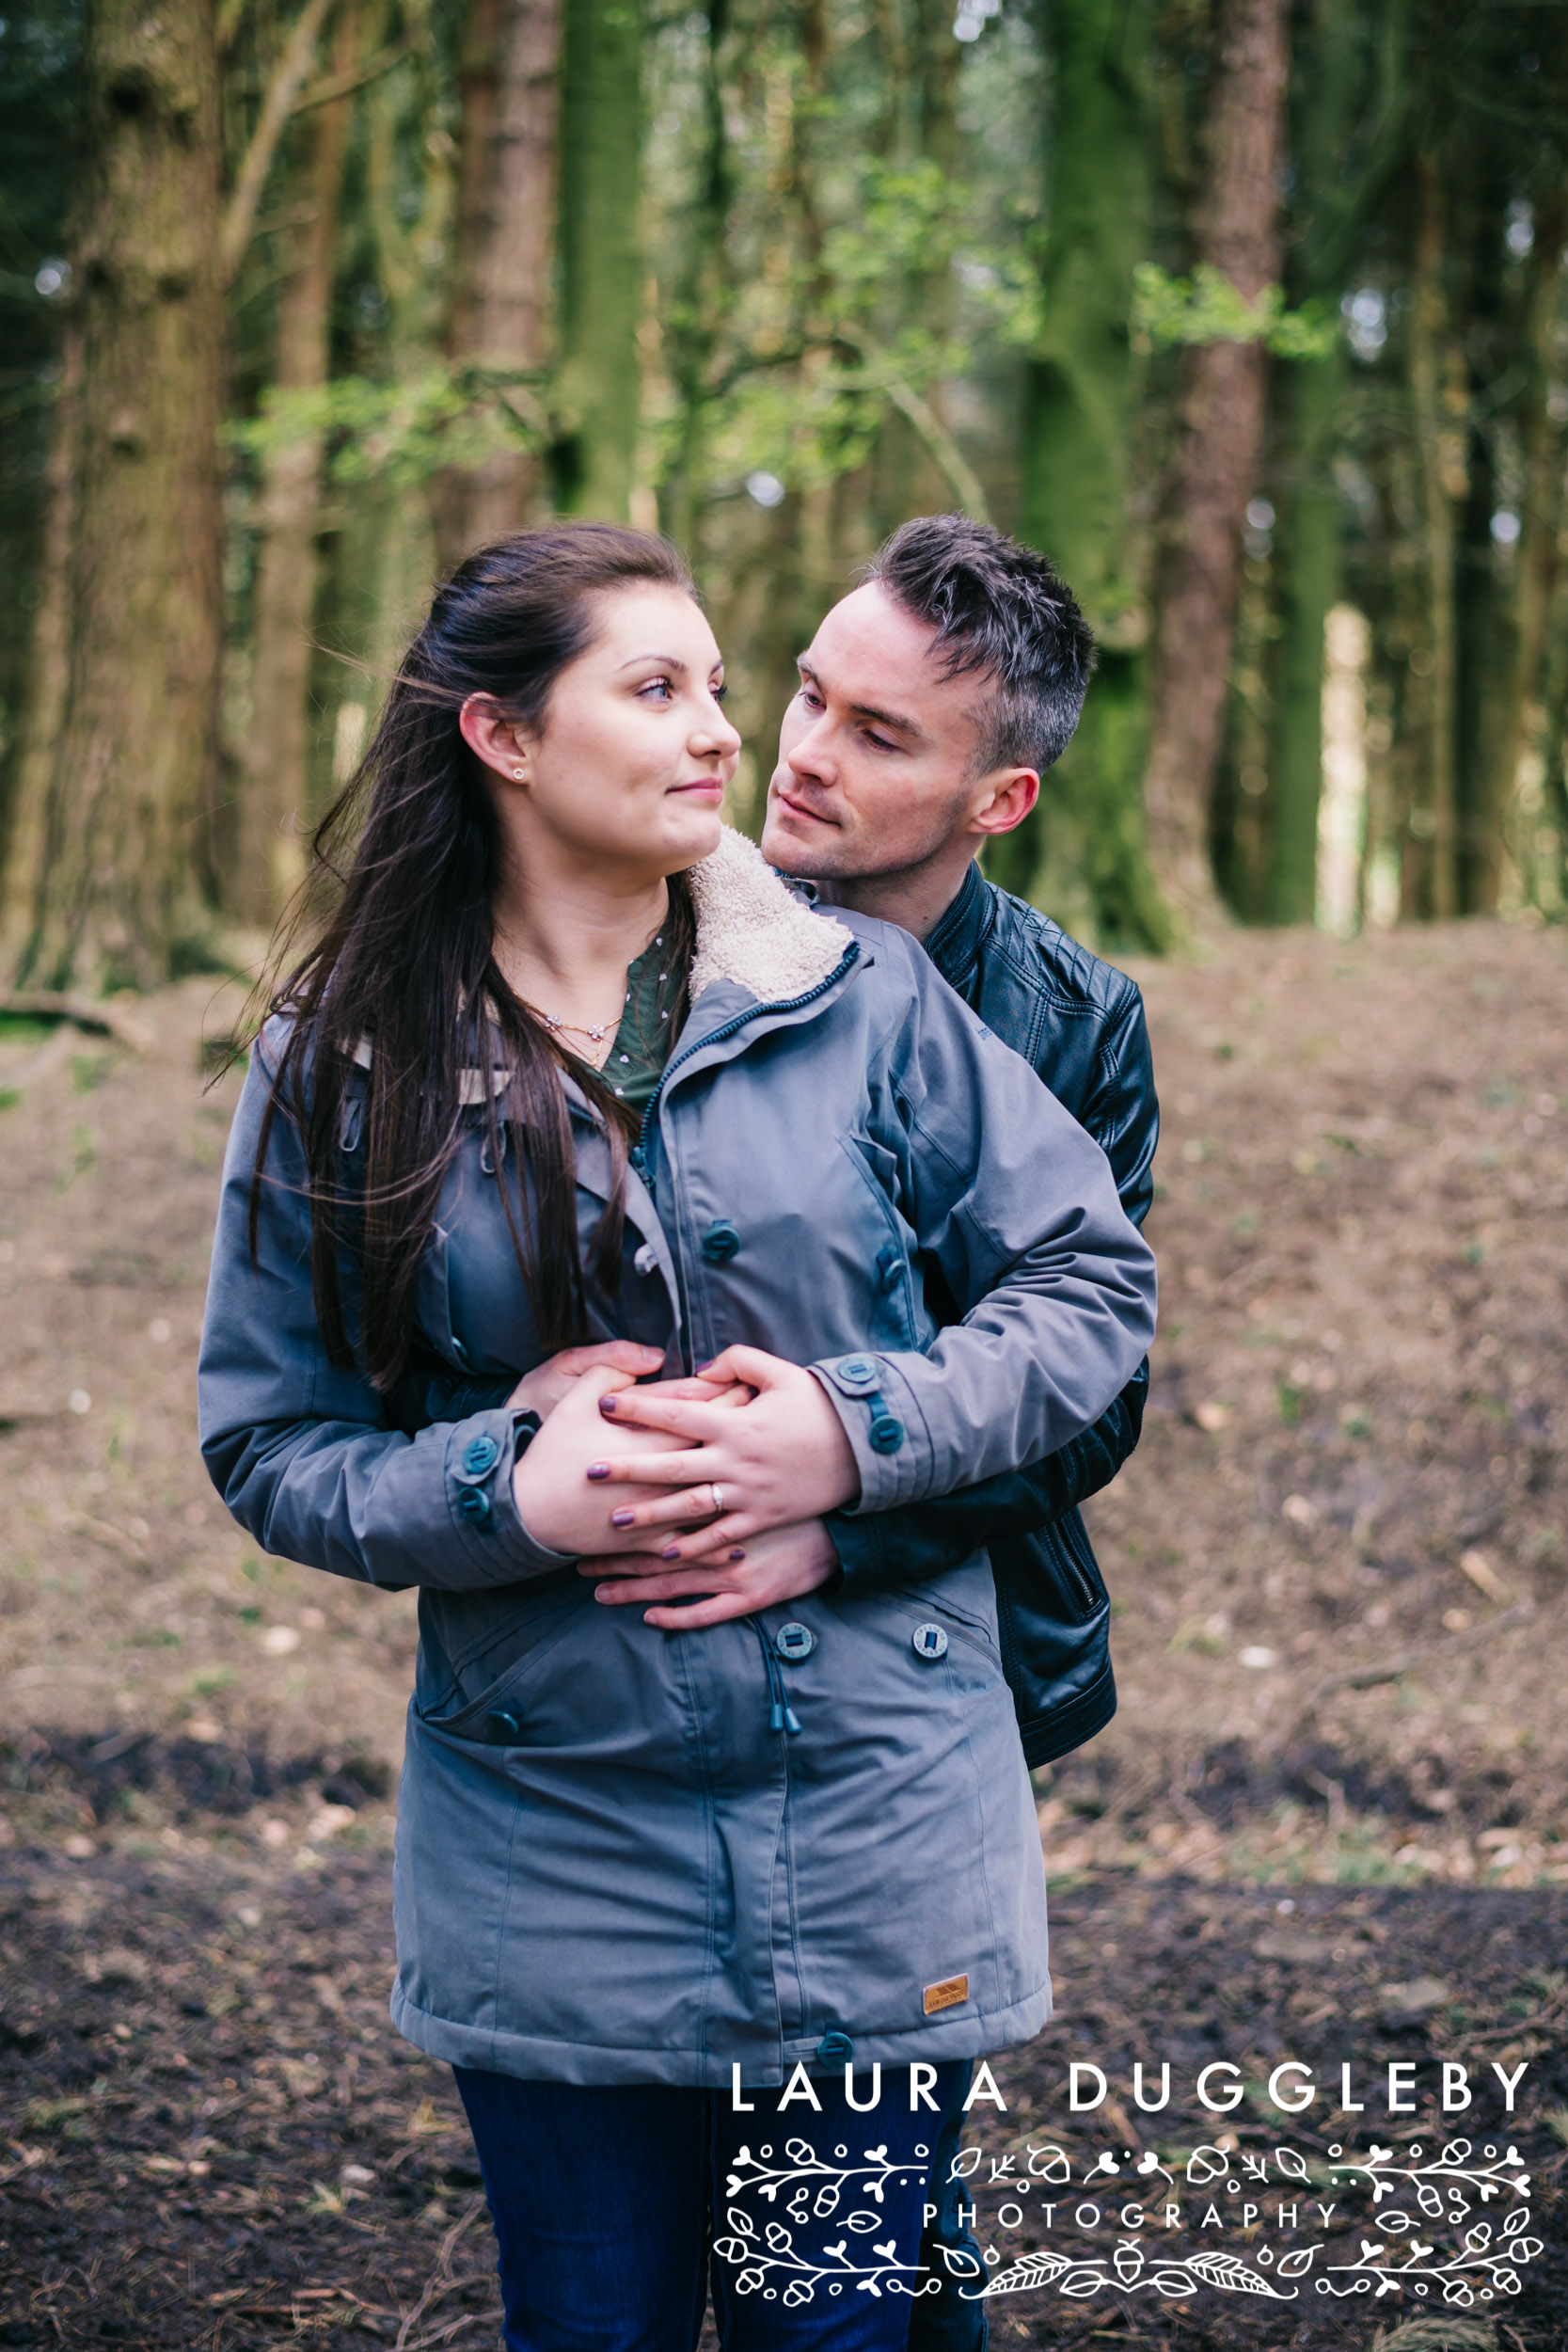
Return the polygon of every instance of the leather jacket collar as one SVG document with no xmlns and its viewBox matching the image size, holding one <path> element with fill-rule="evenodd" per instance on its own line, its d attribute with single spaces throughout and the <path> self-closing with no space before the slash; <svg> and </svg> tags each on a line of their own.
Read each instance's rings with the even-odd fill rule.
<svg viewBox="0 0 1568 2352">
<path fill-rule="evenodd" d="M 958 892 L 924 942 L 925 949 L 949 984 L 960 993 L 966 993 L 974 972 L 980 950 L 995 921 L 995 901 L 983 881 L 977 862 L 971 861 Z"/>
</svg>

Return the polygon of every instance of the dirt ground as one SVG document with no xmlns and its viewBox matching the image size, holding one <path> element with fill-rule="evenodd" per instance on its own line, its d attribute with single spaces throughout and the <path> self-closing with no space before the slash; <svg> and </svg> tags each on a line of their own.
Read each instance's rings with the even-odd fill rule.
<svg viewBox="0 0 1568 2352">
<path fill-rule="evenodd" d="M 1559 2167 L 1568 2160 L 1561 1597 L 1568 1559 L 1563 1438 L 1568 945 L 1559 933 L 1473 926 L 1341 944 L 1304 934 L 1240 938 L 1202 966 L 1143 966 L 1165 1118 L 1151 1232 L 1162 1257 L 1163 1323 L 1143 1447 L 1090 1518 L 1116 1601 L 1120 1714 L 1092 1748 L 1040 1781 L 1060 2014 L 1038 2042 L 996 2068 L 1012 2113 L 977 2128 L 991 2153 L 1029 2131 L 1169 2155 L 1227 2138 L 1235 2165 L 1282 2126 L 1258 2107 L 1259 2082 L 1287 2054 L 1323 2073 L 1413 2060 L 1426 2100 L 1440 2062 L 1528 2067 L 1508 2134 L 1533 2169 L 1539 2257 L 1456 2345 L 1568 2346 Z M 218 1167 L 237 1081 L 205 1090 L 204 1061 L 235 1021 L 239 992 L 195 980 L 131 1009 L 154 1034 L 145 1050 L 73 1031 L 0 1025 L 0 2342 L 240 2347 L 376 2335 L 403 2348 L 496 2342 L 489 2234 L 449 2079 L 393 2039 L 386 2021 L 390 1801 L 412 1660 L 412 1597 L 378 1596 L 259 1555 L 207 1489 L 194 1448 L 191 1389 Z M 1361 2347 L 1415 2318 L 1403 2352 L 1441 2352 L 1409 2295 L 1281 2306 L 1200 2285 L 1191 2296 L 1025 2294 L 997 2308 L 993 2342 Z M 1248 2104 L 1224 2125 L 1192 2105 L 1191 2072 L 1218 2052 L 1243 2069 Z M 1128 2105 L 1127 2075 L 1138 2058 L 1174 2060 L 1176 2095 L 1156 2125 Z M 1100 2064 L 1113 2088 L 1096 2118 L 1065 2107 L 1070 2058 Z M 1456 2128 L 1424 2110 L 1397 2127 L 1371 2106 L 1362 2137 Z M 1323 2106 L 1290 2124 L 1298 2149 L 1331 2144 Z"/>
</svg>

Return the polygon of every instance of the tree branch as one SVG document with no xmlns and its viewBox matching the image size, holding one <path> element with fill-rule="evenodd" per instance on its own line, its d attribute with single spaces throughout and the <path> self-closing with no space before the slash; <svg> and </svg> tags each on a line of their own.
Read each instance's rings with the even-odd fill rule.
<svg viewBox="0 0 1568 2352">
<path fill-rule="evenodd" d="M 237 175 L 220 230 L 220 256 L 225 282 L 231 282 L 250 239 L 262 190 L 282 134 L 312 62 L 318 39 L 334 0 L 306 0 L 272 74 L 252 136 Z"/>
<path fill-rule="evenodd" d="M 863 365 L 874 374 L 887 397 L 911 424 L 926 450 L 949 482 L 963 510 L 975 520 L 990 523 L 989 504 L 982 485 L 931 405 L 893 370 L 885 356 L 856 332 L 838 327 L 834 338 L 858 353 Z"/>
<path fill-rule="evenodd" d="M 293 111 L 296 114 L 332 103 L 384 76 L 415 52 L 420 45 L 420 36 L 409 36 L 390 49 L 362 65 L 314 83 L 301 92 L 294 103 Z"/>
<path fill-rule="evenodd" d="M 888 397 L 908 421 L 936 464 L 949 481 L 964 511 L 975 521 L 990 522 L 989 507 L 982 485 L 931 406 L 895 375 L 884 379 Z"/>
</svg>

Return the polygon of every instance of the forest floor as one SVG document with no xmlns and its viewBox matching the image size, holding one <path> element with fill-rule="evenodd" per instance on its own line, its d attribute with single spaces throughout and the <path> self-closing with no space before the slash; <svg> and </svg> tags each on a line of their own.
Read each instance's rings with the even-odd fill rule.
<svg viewBox="0 0 1568 2352">
<path fill-rule="evenodd" d="M 976 2143 L 1047 2180 L 1054 2144 L 1078 2178 L 1179 2177 L 1185 2234 L 1110 2275 L 1112 2237 L 996 2223 L 1006 2264 L 1037 2247 L 1036 2284 L 994 2304 L 993 2343 L 1358 2348 L 1414 2320 L 1403 2352 L 1568 2347 L 1568 2250 L 1560 2169 L 1568 2160 L 1568 1724 L 1558 1615 L 1568 1568 L 1564 1209 L 1568 1207 L 1568 945 L 1560 934 L 1473 925 L 1342 944 L 1301 933 L 1237 938 L 1201 965 L 1142 965 L 1165 1116 L 1151 1232 L 1162 1257 L 1163 1321 L 1143 1447 L 1089 1517 L 1117 1605 L 1119 1716 L 1085 1754 L 1038 1780 L 1053 1893 L 1057 2019 L 995 2070 L 1009 2111 L 974 2110 Z M 413 1645 L 413 1606 L 259 1556 L 207 1489 L 194 1446 L 191 1387 L 218 1168 L 238 1080 L 207 1080 L 239 992 L 194 980 L 134 1008 L 149 1045 L 1 1025 L 0 1686 L 0 2344 L 116 2343 L 232 2352 L 280 2343 L 494 2345 L 493 2247 L 450 2081 L 387 2026 L 390 1814 Z M 1471 2171 L 1516 2148 L 1536 2176 L 1516 2297 L 1472 2246 L 1459 2336 L 1433 2310 L 1475 2223 L 1419 2203 L 1435 2269 L 1377 2293 L 1376 2213 L 1353 2182 L 1301 2284 L 1268 2296 L 1271 2213 L 1294 2180 L 1331 2200 L 1332 2151 L 1447 2143 L 1468 2124 Z M 1268 2070 L 1289 2056 L 1325 2088 L 1300 2117 L 1266 2104 Z M 1231 2116 L 1195 2105 L 1196 2069 L 1232 2059 L 1244 2097 Z M 1195 2188 L 1212 2182 L 1222 2219 L 1258 2202 L 1260 2221 L 1203 2240 Z M 1068 2106 L 1069 2063 L 1101 2067 L 1107 2096 L 1088 2112 Z M 1434 2107 L 1444 2060 L 1475 2082 L 1468 2114 Z M 1145 2118 L 1129 2089 L 1137 2059 L 1151 2093 L 1170 2059 L 1171 2106 Z M 1414 2114 L 1389 2117 L 1387 2066 L 1413 2065 Z M 1345 2062 L 1366 2112 L 1333 2121 Z M 1053 2244 L 1101 2265 L 1058 2282 Z M 1491 2073 L 1526 2064 L 1513 2112 Z M 1521 2203 L 1511 2175 L 1486 2227 Z"/>
</svg>

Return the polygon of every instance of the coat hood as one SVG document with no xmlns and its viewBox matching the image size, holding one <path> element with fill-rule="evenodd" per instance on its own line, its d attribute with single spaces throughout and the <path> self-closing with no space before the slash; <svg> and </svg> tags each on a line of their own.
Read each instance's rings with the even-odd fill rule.
<svg viewBox="0 0 1568 2352">
<path fill-rule="evenodd" d="M 786 1000 L 804 994 L 826 979 L 840 964 L 851 943 L 848 930 L 831 916 L 811 911 L 769 866 L 754 844 L 738 832 L 725 826 L 717 850 L 689 870 L 696 920 L 696 942 L 689 994 L 693 1005 L 709 985 L 731 979 L 763 1001 Z"/>
</svg>

